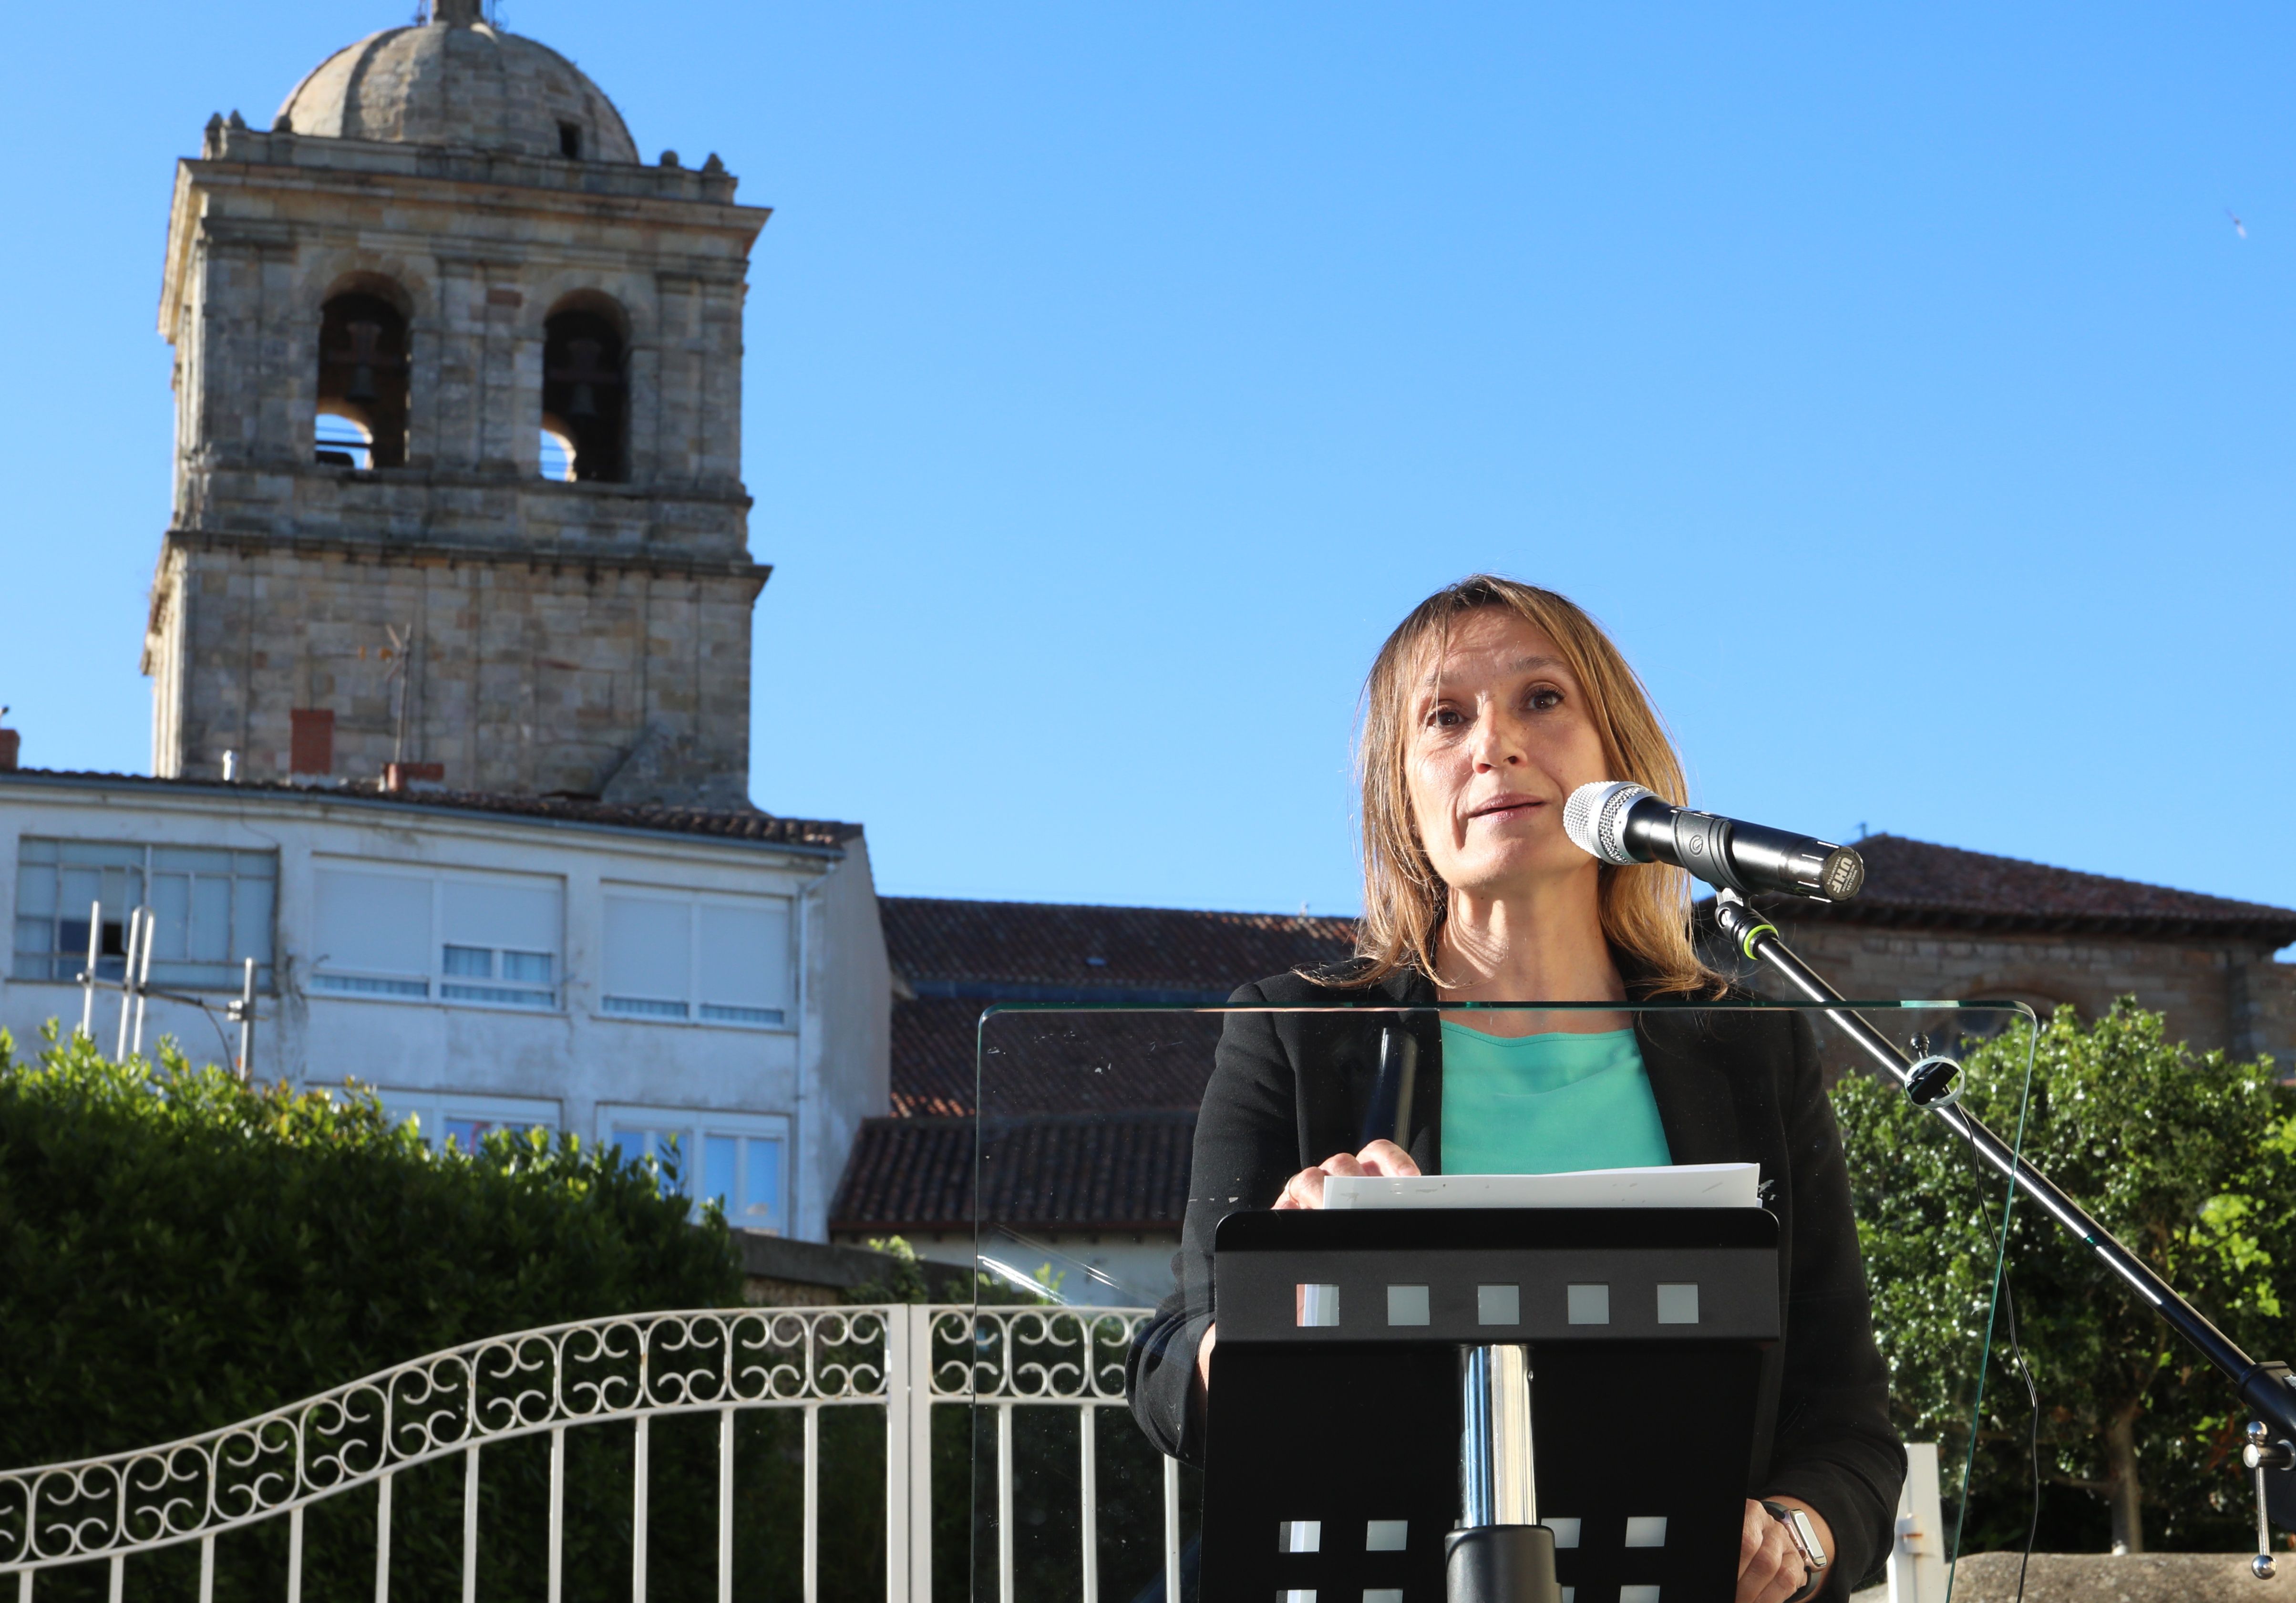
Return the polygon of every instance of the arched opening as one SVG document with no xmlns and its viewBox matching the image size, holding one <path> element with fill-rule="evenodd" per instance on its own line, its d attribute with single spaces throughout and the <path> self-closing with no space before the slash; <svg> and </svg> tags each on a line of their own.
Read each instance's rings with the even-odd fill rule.
<svg viewBox="0 0 2296 1603">
<path fill-rule="evenodd" d="M 329 407 L 341 404 L 323 402 L 315 422 L 316 458 L 321 464 L 363 469 L 373 467 L 373 436 L 367 428 L 357 419 Z"/>
<path fill-rule="evenodd" d="M 408 405 L 409 342 L 406 316 L 390 301 L 365 291 L 350 291 L 332 297 L 324 304 L 320 338 L 317 405 L 318 460 L 365 467 L 398 467 L 405 464 Z M 359 460 L 360 444 L 349 437 L 363 434 L 364 460 Z"/>
<path fill-rule="evenodd" d="M 539 430 L 538 454 L 541 477 L 555 481 L 571 481 L 574 478 L 575 446 L 570 439 L 548 427 Z"/>
<path fill-rule="evenodd" d="M 541 428 L 545 435 L 554 435 L 571 447 L 571 472 L 563 475 L 578 481 L 619 481 L 627 477 L 627 405 L 624 341 L 616 321 L 600 310 L 577 307 L 553 314 L 545 320 Z"/>
</svg>

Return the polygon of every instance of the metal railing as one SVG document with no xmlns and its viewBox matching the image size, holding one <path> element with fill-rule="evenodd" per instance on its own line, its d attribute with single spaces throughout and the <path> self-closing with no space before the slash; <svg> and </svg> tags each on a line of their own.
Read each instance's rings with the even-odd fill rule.
<svg viewBox="0 0 2296 1603">
<path fill-rule="evenodd" d="M 876 1406 L 885 1413 L 885 1570 L 888 1603 L 931 1603 L 932 1571 L 931 1410 L 939 1405 L 987 1405 L 996 1429 L 996 1567 L 1000 1603 L 1015 1595 L 1013 1410 L 1053 1405 L 1078 1412 L 1082 1599 L 1099 1603 L 1097 1412 L 1123 1403 L 1123 1357 L 1146 1309 L 893 1305 L 661 1312 L 575 1322 L 491 1338 L 428 1355 L 230 1426 L 148 1449 L 0 1473 L 0 1576 L 16 1574 L 18 1603 L 32 1603 L 37 1573 L 74 1564 L 108 1563 L 111 1603 L 122 1603 L 127 1558 L 197 1542 L 200 1603 L 212 1603 L 217 1536 L 283 1517 L 288 1522 L 286 1599 L 301 1603 L 306 1508 L 365 1487 L 375 1494 L 375 1603 L 390 1595 L 393 1478 L 417 1465 L 462 1455 L 461 1599 L 475 1603 L 479 1585 L 480 1455 L 492 1444 L 546 1434 L 549 1455 L 546 1599 L 561 1603 L 564 1576 L 567 1431 L 621 1422 L 632 1426 L 631 1599 L 647 1598 L 651 1422 L 666 1415 L 717 1415 L 717 1599 L 734 1599 L 735 1419 L 745 1410 L 799 1410 L 803 1422 L 801 1589 L 807 1603 L 817 1599 L 821 1556 L 820 1410 Z M 1162 1464 L 1163 1595 L 1180 1597 L 1179 1467 Z"/>
</svg>

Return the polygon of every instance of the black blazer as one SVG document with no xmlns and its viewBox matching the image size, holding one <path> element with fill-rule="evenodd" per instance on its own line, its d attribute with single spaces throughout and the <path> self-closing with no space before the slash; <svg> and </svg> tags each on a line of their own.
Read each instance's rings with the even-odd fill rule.
<svg viewBox="0 0 2296 1603">
<path fill-rule="evenodd" d="M 1799 1015 L 1699 1010 L 1636 1015 L 1636 1037 L 1673 1161 L 1680 1164 L 1753 1161 L 1760 1165 L 1762 1201 L 1779 1219 L 1784 1331 L 1775 1431 L 1767 1471 L 1748 1496 L 1797 1496 L 1825 1516 L 1837 1549 L 1824 1596 L 1842 1595 L 1888 1553 L 1905 1465 L 1903 1447 L 1887 1420 L 1887 1377 L 1872 1334 L 1868 1294 L 1850 1210 L 1844 1153 L 1820 1073 L 1814 1032 Z M 1214 1314 L 1211 1270 L 1214 1227 L 1228 1212 L 1270 1207 L 1292 1174 L 1386 1132 L 1404 1113 L 1408 1148 L 1424 1172 L 1440 1172 L 1440 1022 L 1432 1011 L 1411 1015 L 1229 1014 L 1197 1122 L 1182 1247 L 1173 1261 L 1177 1287 L 1138 1336 L 1128 1357 L 1128 1400 L 1142 1429 L 1165 1452 L 1201 1465 L 1203 1425 L 1188 1403 L 1195 1352 Z M 1435 1007 L 1437 995 L 1423 976 L 1404 974 L 1371 988 L 1339 988 L 1288 974 L 1238 989 L 1234 1006 Z"/>
</svg>

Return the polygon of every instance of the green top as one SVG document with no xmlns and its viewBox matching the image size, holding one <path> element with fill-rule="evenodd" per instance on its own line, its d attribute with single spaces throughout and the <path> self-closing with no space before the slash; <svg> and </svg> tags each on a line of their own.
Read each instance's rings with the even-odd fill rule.
<svg viewBox="0 0 2296 1603">
<path fill-rule="evenodd" d="M 1442 1023 L 1441 1165 L 1446 1173 L 1549 1173 L 1620 1167 L 1666 1166 L 1673 1162 L 1633 1030 L 1500 1038 L 1447 1021 Z"/>
</svg>

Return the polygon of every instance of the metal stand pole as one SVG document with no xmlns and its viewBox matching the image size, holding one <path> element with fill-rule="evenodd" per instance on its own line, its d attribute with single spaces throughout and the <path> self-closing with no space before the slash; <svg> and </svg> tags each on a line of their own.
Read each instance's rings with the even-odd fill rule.
<svg viewBox="0 0 2296 1603">
<path fill-rule="evenodd" d="M 130 1025 L 133 1018 L 139 940 L 143 930 L 139 909 L 130 908 L 127 916 L 127 937 L 121 994 L 121 1005 L 114 1057 L 123 1061 L 127 1057 Z"/>
<path fill-rule="evenodd" d="M 1470 1345 L 1463 1350 L 1462 1522 L 1446 1539 L 1447 1603 L 1562 1603 L 1556 1579 L 1553 1533 L 1537 1521 L 1529 1348 L 1517 1343 Z"/>
<path fill-rule="evenodd" d="M 253 958 L 244 959 L 242 991 L 240 999 L 229 1007 L 227 1015 L 240 1024 L 237 1076 L 243 1084 L 251 1081 L 255 1032 L 257 964 Z"/>
<path fill-rule="evenodd" d="M 1955 1103 L 1956 1066 L 1939 1057 L 1913 1062 L 1866 1019 L 1845 1005 L 1830 1008 L 1825 1015 L 1906 1091 L 1909 1097 L 1940 1118 L 1980 1155 L 2125 1278 L 2166 1322 L 2234 1382 L 2241 1397 L 2266 1420 L 2278 1439 L 2296 1438 L 2296 1377 L 2285 1363 L 2251 1359 L 2067 1195 L 2038 1171 L 1989 1130 Z M 1732 891 L 1718 892 L 1715 909 L 1718 926 L 1746 958 L 1762 961 L 1811 1002 L 1841 1004 L 1845 999 L 1787 947 L 1776 929 Z M 2296 1512 L 2294 1496 L 2284 1511 Z"/>
<path fill-rule="evenodd" d="M 156 911 L 147 908 L 142 910 L 143 932 L 139 958 L 140 968 L 135 977 L 135 997 L 132 1048 L 133 1055 L 141 1056 L 143 1052 L 144 1032 L 152 949 L 156 934 Z"/>
<path fill-rule="evenodd" d="M 81 975 L 83 989 L 83 1013 L 79 1032 L 93 1043 L 93 1010 L 100 953 L 102 925 L 102 904 L 99 899 L 91 905 L 86 966 Z"/>
</svg>

